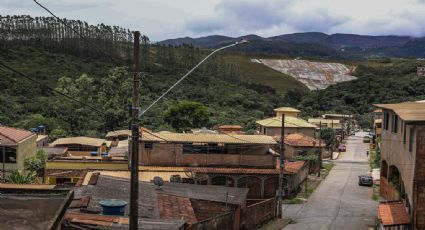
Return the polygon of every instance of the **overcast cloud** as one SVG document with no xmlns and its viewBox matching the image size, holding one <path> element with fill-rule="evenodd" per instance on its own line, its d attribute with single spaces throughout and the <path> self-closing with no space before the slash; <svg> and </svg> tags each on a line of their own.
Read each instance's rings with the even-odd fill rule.
<svg viewBox="0 0 425 230">
<path fill-rule="evenodd" d="M 379 35 L 398 35 L 425 36 L 425 0 L 171 0 L 39 0 L 59 16 L 74 19 L 84 20 L 94 24 L 101 23 L 120 26 L 134 30 L 139 30 L 154 41 L 185 36 L 196 37 L 217 34 L 231 36 L 237 36 L 249 34 L 255 34 L 266 37 L 289 33 L 315 31 L 329 33 L 349 33 Z M 45 16 L 49 15 L 30 0 L 0 0 L 0 14 L 28 14 L 34 16 Z"/>
</svg>

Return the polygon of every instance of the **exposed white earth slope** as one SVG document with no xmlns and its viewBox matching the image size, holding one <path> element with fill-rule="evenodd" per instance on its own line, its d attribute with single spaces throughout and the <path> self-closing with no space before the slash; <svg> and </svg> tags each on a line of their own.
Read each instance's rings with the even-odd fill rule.
<svg viewBox="0 0 425 230">
<path fill-rule="evenodd" d="M 355 77 L 350 75 L 350 69 L 346 66 L 342 64 L 338 63 L 334 63 L 314 62 L 303 60 L 296 60 L 274 59 L 260 59 L 261 63 L 273 69 L 293 77 L 307 86 L 311 90 L 317 90 L 324 89 L 331 85 L 341 82 L 349 81 L 357 79 Z"/>
</svg>

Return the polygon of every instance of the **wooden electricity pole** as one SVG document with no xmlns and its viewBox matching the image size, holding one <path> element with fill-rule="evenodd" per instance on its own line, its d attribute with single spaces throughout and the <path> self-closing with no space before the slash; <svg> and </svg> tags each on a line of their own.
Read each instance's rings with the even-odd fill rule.
<svg viewBox="0 0 425 230">
<path fill-rule="evenodd" d="M 131 162 L 130 168 L 131 172 L 130 199 L 130 230 L 134 230 L 138 229 L 138 218 L 139 196 L 139 188 L 138 184 L 139 180 L 138 174 L 139 152 L 139 91 L 139 71 L 140 66 L 139 61 L 139 44 L 140 32 L 135 30 L 134 35 L 134 54 L 133 58 L 134 64 L 133 83 L 132 102 L 132 115 L 131 113 L 132 120 L 131 131 L 132 129 L 131 146 Z"/>
<path fill-rule="evenodd" d="M 284 144 L 285 122 L 285 114 L 282 114 L 282 125 L 280 141 L 280 152 L 279 177 L 279 181 L 278 200 L 278 211 L 277 216 L 281 215 L 283 219 L 282 210 L 283 188 L 284 184 L 283 185 L 284 171 L 284 149 L 285 151 Z"/>
</svg>

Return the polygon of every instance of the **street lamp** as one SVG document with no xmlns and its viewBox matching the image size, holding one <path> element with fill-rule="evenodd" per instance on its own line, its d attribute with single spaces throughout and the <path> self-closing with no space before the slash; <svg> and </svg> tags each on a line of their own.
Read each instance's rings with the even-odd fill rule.
<svg viewBox="0 0 425 230">
<path fill-rule="evenodd" d="M 195 70 L 204 62 L 213 55 L 218 52 L 225 49 L 242 44 L 248 43 L 248 40 L 243 39 L 232 44 L 221 47 L 213 51 L 204 58 L 184 75 L 161 95 L 155 100 L 144 110 L 140 111 L 140 109 L 135 107 L 138 103 L 138 81 L 137 77 L 138 71 L 138 50 L 139 38 L 137 38 L 141 35 L 137 31 L 135 34 L 135 51 L 134 55 L 136 62 L 135 69 L 136 69 L 133 81 L 133 111 L 135 111 L 132 115 L 133 119 L 132 124 L 132 135 L 133 147 L 131 151 L 131 163 L 130 170 L 131 168 L 130 210 L 130 229 L 138 229 L 138 217 L 137 213 L 138 201 L 138 158 L 138 147 L 137 147 L 139 140 L 139 135 L 142 136 L 142 133 L 139 134 L 139 125 L 138 123 L 141 117 L 153 106 L 165 96 L 181 82 Z"/>
<path fill-rule="evenodd" d="M 214 50 L 204 58 L 197 64 L 184 75 L 168 89 L 160 96 L 154 101 L 144 110 L 140 111 L 139 117 L 141 117 L 153 106 L 160 100 L 165 96 L 173 89 L 182 81 L 188 76 L 195 70 L 204 62 L 216 53 L 222 50 L 239 45 L 247 43 L 249 43 L 249 41 L 244 39 L 239 40 L 241 41 L 236 41 L 236 42 L 229 45 L 224 46 Z"/>
</svg>

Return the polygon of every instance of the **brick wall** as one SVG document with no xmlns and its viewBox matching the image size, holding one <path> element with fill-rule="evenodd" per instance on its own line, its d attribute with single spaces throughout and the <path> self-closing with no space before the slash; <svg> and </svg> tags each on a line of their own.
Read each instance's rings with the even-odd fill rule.
<svg viewBox="0 0 425 230">
<path fill-rule="evenodd" d="M 191 203 L 195 213 L 197 219 L 200 221 L 206 220 L 214 217 L 224 213 L 226 212 L 226 208 L 225 204 L 217 202 L 200 200 L 191 199 Z M 233 205 L 228 205 L 228 208 L 230 208 L 234 209 Z"/>
<path fill-rule="evenodd" d="M 140 145 L 140 163 L 147 165 L 177 166 L 242 166 L 266 168 L 275 168 L 275 163 L 272 155 L 267 153 L 268 148 L 258 150 L 256 155 L 249 151 L 243 154 L 214 154 L 192 153 L 183 153 L 182 144 L 173 144 L 155 143 L 152 150 L 145 149 L 143 144 Z"/>
</svg>

